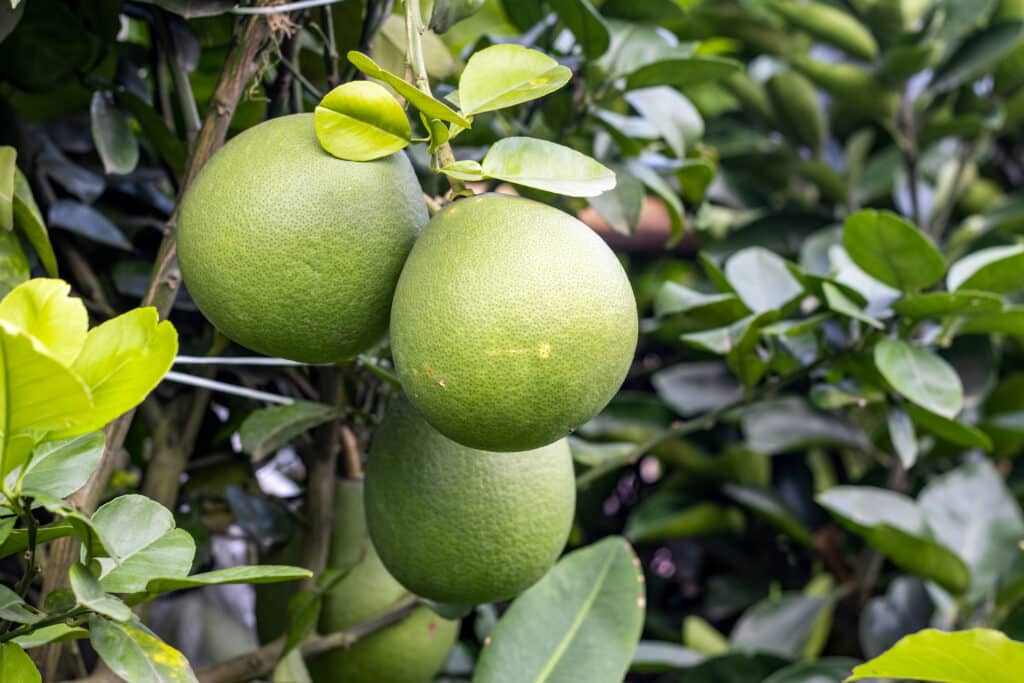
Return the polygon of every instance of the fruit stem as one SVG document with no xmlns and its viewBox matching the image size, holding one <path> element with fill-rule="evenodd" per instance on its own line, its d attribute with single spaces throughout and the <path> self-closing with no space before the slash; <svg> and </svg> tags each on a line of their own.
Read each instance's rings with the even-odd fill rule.
<svg viewBox="0 0 1024 683">
<path fill-rule="evenodd" d="M 407 45 L 407 61 L 411 69 L 416 87 L 427 95 L 433 96 L 429 82 L 422 44 L 422 35 L 428 29 L 423 22 L 420 4 L 420 0 L 405 0 L 405 10 Z M 435 170 L 456 162 L 453 151 L 449 143 L 445 142 L 437 147 L 434 157 Z M 466 188 L 461 181 L 449 176 L 448 180 L 454 194 L 461 194 Z"/>
</svg>

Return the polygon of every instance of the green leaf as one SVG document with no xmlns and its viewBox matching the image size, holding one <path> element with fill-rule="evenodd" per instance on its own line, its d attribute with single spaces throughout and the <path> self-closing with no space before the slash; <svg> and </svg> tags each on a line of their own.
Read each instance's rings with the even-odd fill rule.
<svg viewBox="0 0 1024 683">
<path fill-rule="evenodd" d="M 75 527 L 70 522 L 57 522 L 38 528 L 37 533 L 37 543 L 42 544 L 60 538 L 76 535 Z M 28 532 L 24 529 L 13 529 L 8 537 L 0 546 L 0 558 L 8 557 L 24 551 L 28 546 Z"/>
<path fill-rule="evenodd" d="M 337 158 L 352 161 L 369 161 L 388 156 L 405 148 L 411 140 L 411 128 L 404 110 L 394 98 L 382 85 L 369 81 L 352 81 L 339 86 L 324 96 L 314 113 L 314 125 L 316 136 L 325 150 Z"/>
<path fill-rule="evenodd" d="M 887 423 L 890 439 L 897 454 L 904 468 L 908 470 L 915 464 L 918 454 L 918 445 L 913 423 L 909 416 L 902 408 L 895 406 L 890 409 L 887 418 Z"/>
<path fill-rule="evenodd" d="M 827 303 L 830 309 L 844 316 L 863 322 L 876 329 L 884 329 L 884 325 L 877 319 L 869 315 L 852 300 L 843 293 L 840 288 L 829 282 L 823 282 L 822 289 Z"/>
<path fill-rule="evenodd" d="M 712 657 L 723 655 L 729 650 L 729 643 L 722 633 L 704 619 L 697 615 L 689 615 L 684 618 L 682 626 L 682 640 L 687 647 L 699 653 Z"/>
<path fill-rule="evenodd" d="M 1017 502 L 999 473 L 988 460 L 977 459 L 929 481 L 918 497 L 918 504 L 936 538 L 948 547 L 955 550 L 971 571 L 971 588 L 968 594 L 969 599 L 980 600 L 992 594 L 1020 553 L 1015 544 L 1024 536 L 1024 517 Z"/>
<path fill-rule="evenodd" d="M 806 32 L 815 38 L 839 48 L 851 55 L 866 60 L 874 60 L 878 53 L 878 46 L 870 31 L 856 19 L 842 10 L 823 4 L 814 3 L 810 4 L 797 2 L 790 0 L 775 0 L 767 4 L 769 8 L 778 13 L 791 25 Z"/>
<path fill-rule="evenodd" d="M 967 448 L 979 448 L 986 451 L 991 451 L 993 447 L 992 439 L 984 432 L 968 424 L 939 415 L 912 404 L 906 404 L 905 407 L 907 412 L 918 427 L 941 438 L 950 443 Z"/>
<path fill-rule="evenodd" d="M 630 540 L 638 543 L 721 533 L 739 533 L 745 528 L 744 518 L 737 509 L 712 503 L 696 501 L 684 495 L 669 491 L 659 491 L 633 509 L 625 525 L 624 534 Z"/>
<path fill-rule="evenodd" d="M 172 365 L 178 349 L 177 332 L 169 321 L 161 321 L 155 308 L 148 307 L 135 309 L 105 322 L 89 331 L 85 343 L 72 368 L 90 388 L 95 407 L 88 419 L 76 423 L 73 429 L 54 436 L 68 436 L 98 429 L 139 404 L 159 383 Z"/>
<path fill-rule="evenodd" d="M 655 315 L 660 318 L 681 313 L 687 313 L 687 319 L 696 318 L 703 323 L 714 325 L 723 325 L 735 322 L 749 315 L 750 311 L 744 306 L 734 294 L 706 294 L 667 280 L 657 291 L 654 302 Z"/>
<path fill-rule="evenodd" d="M 627 164 L 628 170 L 665 203 L 671 222 L 671 236 L 666 246 L 674 246 L 682 240 L 685 232 L 685 215 L 683 205 L 678 195 L 669 183 L 658 173 L 638 160 L 630 160 Z"/>
<path fill-rule="evenodd" d="M 71 566 L 69 574 L 70 584 L 78 604 L 108 618 L 121 622 L 129 621 L 133 616 L 131 609 L 117 597 L 107 594 L 103 589 L 99 581 L 86 567 L 79 563 L 75 563 Z"/>
<path fill-rule="evenodd" d="M 440 34 L 444 33 L 456 23 L 472 16 L 480 10 L 484 4 L 485 0 L 435 0 L 429 23 L 429 28 L 436 33 Z"/>
<path fill-rule="evenodd" d="M 348 56 L 349 61 L 367 76 L 385 82 L 428 118 L 437 119 L 454 123 L 466 129 L 471 127 L 471 121 L 453 110 L 446 104 L 422 91 L 400 77 L 385 70 L 367 55 L 357 51 L 349 51 Z"/>
<path fill-rule="evenodd" d="M 901 340 L 883 339 L 875 346 L 874 359 L 876 367 L 892 388 L 917 405 L 951 420 L 962 410 L 964 400 L 962 383 L 955 370 L 944 360 L 938 356 Z"/>
<path fill-rule="evenodd" d="M 867 486 L 838 486 L 823 492 L 816 497 L 817 502 L 824 507 L 847 529 L 861 536 L 876 550 L 907 571 L 934 581 L 953 593 L 962 594 L 970 585 L 970 573 L 968 568 L 952 550 L 932 539 L 921 510 L 913 500 L 895 492 Z"/>
<path fill-rule="evenodd" d="M 672 87 L 663 86 L 634 90 L 626 94 L 625 99 L 640 115 L 654 126 L 676 156 L 681 159 L 685 156 L 687 146 L 691 147 L 700 140 L 704 133 L 704 122 L 699 112 L 689 99 Z"/>
<path fill-rule="evenodd" d="M 261 460 L 273 453 L 303 432 L 338 418 L 340 414 L 336 408 L 325 404 L 305 401 L 298 401 L 289 405 L 272 407 L 255 411 L 246 418 L 239 429 L 239 433 L 243 450 L 257 460 Z"/>
<path fill-rule="evenodd" d="M 479 162 L 472 160 L 460 160 L 439 169 L 440 172 L 452 178 L 466 182 L 476 182 L 485 179 L 483 169 Z"/>
<path fill-rule="evenodd" d="M 41 676 L 31 659 L 18 643 L 10 642 L 0 644 L 0 680 L 21 683 L 40 683 Z"/>
<path fill-rule="evenodd" d="M 781 399 L 763 401 L 752 405 L 743 412 L 741 419 L 742 428 L 750 449 L 772 455 L 816 445 L 833 445 L 864 449 L 870 444 L 864 432 L 832 415 L 819 413 L 811 409 L 802 398 L 790 397 Z"/>
<path fill-rule="evenodd" d="M 593 443 L 574 436 L 568 436 L 568 440 L 574 461 L 588 467 L 598 466 L 607 461 L 616 461 L 630 453 L 636 448 L 635 444 L 627 442 Z"/>
<path fill-rule="evenodd" d="M 780 596 L 764 599 L 746 611 L 740 618 L 730 635 L 731 649 L 742 652 L 771 654 L 788 659 L 800 659 L 811 639 L 814 626 L 822 612 L 834 608 L 834 602 L 826 597 L 804 595 L 800 593 L 788 593 Z"/>
<path fill-rule="evenodd" d="M 1020 275 L 1024 266 L 1024 245 L 995 247 L 979 250 L 959 260 L 951 266 L 947 278 L 947 285 L 950 290 L 973 289 L 987 292 L 1008 293 L 1024 288 Z"/>
<path fill-rule="evenodd" d="M 161 577 L 150 580 L 144 589 L 149 593 L 160 594 L 178 590 L 205 586 L 242 583 L 251 584 L 269 584 L 304 579 L 313 575 L 306 568 L 278 565 L 253 565 L 251 566 L 238 566 L 182 577 Z"/>
<path fill-rule="evenodd" d="M 576 38 L 577 43 L 588 58 L 595 59 L 601 56 L 608 50 L 610 43 L 610 34 L 609 29 L 602 17 L 588 0 L 549 0 L 549 3 L 561 20 Z"/>
<path fill-rule="evenodd" d="M 997 312 L 984 313 L 969 317 L 958 328 L 958 334 L 971 334 L 986 333 L 1005 334 L 1018 337 L 1024 337 L 1024 307 L 1014 306 Z"/>
<path fill-rule="evenodd" d="M 191 568 L 195 551 L 195 542 L 187 532 L 176 528 L 172 513 L 157 502 L 140 495 L 131 494 L 118 497 L 100 507 L 92 517 L 92 522 L 111 558 L 98 558 L 102 566 L 101 583 L 105 591 L 117 593 L 134 593 L 146 590 L 148 582 L 155 578 L 167 578 L 186 577 Z"/>
<path fill-rule="evenodd" d="M 18 286 L 28 281 L 30 277 L 30 267 L 28 259 L 16 233 L 0 229 L 0 299 Z"/>
<path fill-rule="evenodd" d="M 652 375 L 651 382 L 658 396 L 678 414 L 685 417 L 700 414 L 727 406 L 739 400 L 743 395 L 743 387 L 729 371 L 725 364 L 715 361 L 676 364 L 660 370 Z"/>
<path fill-rule="evenodd" d="M 119 623 L 94 615 L 89 620 L 90 640 L 97 653 L 116 675 L 133 683 L 198 683 L 185 656 L 162 641 L 139 622 Z"/>
<path fill-rule="evenodd" d="M 79 298 L 69 296 L 70 284 L 58 279 L 35 278 L 12 290 L 0 303 L 0 320 L 10 323 L 13 327 L 34 338 L 48 353 L 65 366 L 70 366 L 81 351 L 86 339 L 88 324 L 88 314 L 85 306 Z"/>
<path fill-rule="evenodd" d="M 595 196 L 613 188 L 615 184 L 615 173 L 592 158 L 570 148 L 549 141 L 525 137 L 508 137 L 498 141 L 489 149 L 482 162 L 483 173 L 488 177 L 533 188 L 570 196 L 587 197 Z"/>
<path fill-rule="evenodd" d="M 34 624 L 42 620 L 44 615 L 35 608 L 27 603 L 22 597 L 6 586 L 0 585 L 0 618 L 17 624 Z"/>
<path fill-rule="evenodd" d="M 660 673 L 693 666 L 707 660 L 704 655 L 691 649 L 671 642 L 651 641 L 640 641 L 629 669 L 630 673 Z"/>
<path fill-rule="evenodd" d="M 15 168 L 15 178 L 13 208 L 15 228 L 22 234 L 35 250 L 46 272 L 53 277 L 57 276 L 58 270 L 55 256 L 42 215 L 34 199 L 29 183 L 19 169 Z"/>
<path fill-rule="evenodd" d="M 103 432 L 94 432 L 62 440 L 47 440 L 37 447 L 27 465 L 22 484 L 24 489 L 44 493 L 55 498 L 65 498 L 82 487 L 98 466 L 105 448 L 105 436 Z M 19 470 L 8 474 L 8 487 L 12 486 L 19 474 Z"/>
<path fill-rule="evenodd" d="M 129 119 L 118 109 L 110 92 L 97 91 L 93 93 L 90 108 L 90 121 L 93 140 L 107 174 L 128 174 L 134 170 L 139 161 L 139 144 L 132 130 Z"/>
<path fill-rule="evenodd" d="M 933 681 L 939 683 L 1017 683 L 1024 668 L 1024 643 L 1011 640 L 998 630 L 978 629 L 955 632 L 945 632 L 934 629 L 927 629 L 903 638 L 890 649 L 872 660 L 855 668 L 849 681 L 871 678 L 890 678 Z"/>
<path fill-rule="evenodd" d="M 965 84 L 981 76 L 1017 45 L 1024 32 L 1024 21 L 1007 21 L 994 24 L 975 33 L 966 39 L 944 63 L 936 69 L 929 88 L 936 93 L 946 92 Z"/>
<path fill-rule="evenodd" d="M 620 537 L 610 537 L 565 556 L 536 584 L 515 600 L 491 633 L 491 639 L 480 655 L 474 677 L 475 683 L 494 683 L 511 680 L 587 681 L 591 683 L 617 683 L 623 679 L 637 646 L 642 628 L 645 603 L 643 577 L 638 560 L 627 543 Z"/>
<path fill-rule="evenodd" d="M 764 680 L 763 683 L 837 683 L 845 678 L 848 674 L 857 664 L 859 660 L 837 657 L 826 657 L 814 661 L 794 663 L 779 670 Z"/>
<path fill-rule="evenodd" d="M 804 524 L 789 507 L 785 501 L 774 490 L 751 487 L 729 482 L 723 485 L 722 491 L 728 497 L 752 511 L 795 540 L 809 547 L 814 547 L 813 539 L 810 532 Z"/>
<path fill-rule="evenodd" d="M 638 222 L 645 198 L 645 192 L 643 183 L 631 174 L 623 172 L 623 166 L 618 165 L 611 167 L 615 173 L 617 182 L 615 188 L 594 197 L 589 198 L 588 203 L 594 208 L 613 230 L 625 235 L 631 234 Z"/>
<path fill-rule="evenodd" d="M 892 304 L 893 311 L 902 316 L 915 320 L 930 318 L 939 318 L 950 315 L 971 316 L 997 312 L 1003 308 L 1004 302 L 1000 296 L 986 292 L 962 290 L 952 292 L 933 292 L 909 294 Z"/>
<path fill-rule="evenodd" d="M 843 234 L 844 247 L 854 263 L 866 273 L 883 283 L 906 292 L 912 292 L 932 285 L 940 279 L 945 272 L 946 266 L 943 257 L 923 233 L 912 224 L 896 214 L 886 211 L 862 210 L 846 219 Z"/>
<path fill-rule="evenodd" d="M 761 247 L 748 247 L 732 255 L 726 263 L 724 271 L 729 283 L 747 307 L 755 313 L 761 313 L 782 308 L 796 299 L 804 293 L 803 287 L 790 272 L 784 260 L 775 253 Z"/>
<path fill-rule="evenodd" d="M 15 148 L 10 146 L 0 146 L 0 230 L 12 230 L 14 226 L 13 204 L 15 185 L 16 157 L 17 153 Z"/>
<path fill-rule="evenodd" d="M 572 72 L 543 53 L 514 44 L 498 44 L 476 52 L 470 57 L 460 78 L 458 91 L 460 107 L 467 116 L 513 106 L 542 97 L 562 87 L 571 79 Z"/>
<path fill-rule="evenodd" d="M 656 86 L 671 86 L 682 88 L 722 80 L 742 69 L 741 63 L 735 60 L 722 57 L 697 55 L 658 61 L 641 67 L 630 74 L 627 80 L 627 88 L 631 90 Z"/>
<path fill-rule="evenodd" d="M 13 638 L 11 641 L 26 649 L 37 647 L 53 642 L 62 642 L 89 637 L 89 633 L 85 628 L 71 626 L 61 623 L 39 628 L 27 634 Z"/>
</svg>

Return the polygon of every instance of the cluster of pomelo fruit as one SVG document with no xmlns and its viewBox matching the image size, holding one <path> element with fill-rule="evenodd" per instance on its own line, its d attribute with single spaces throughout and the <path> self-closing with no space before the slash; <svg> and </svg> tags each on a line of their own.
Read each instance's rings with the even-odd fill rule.
<svg viewBox="0 0 1024 683">
<path fill-rule="evenodd" d="M 375 433 L 366 463 L 364 511 L 372 548 L 358 561 L 361 573 L 343 581 L 321 618 L 321 629 L 341 629 L 383 610 L 398 597 L 397 585 L 434 602 L 467 605 L 509 599 L 539 579 L 562 553 L 573 519 L 576 492 L 567 434 L 601 410 L 619 388 L 630 365 L 637 339 L 637 311 L 630 284 L 614 254 L 590 229 L 566 213 L 526 198 L 489 194 L 451 202 L 429 220 L 419 183 L 404 152 L 373 162 L 339 161 L 322 150 L 314 134 L 312 115 L 294 115 L 267 121 L 237 136 L 210 160 L 186 194 L 179 217 L 178 250 L 184 281 L 199 308 L 227 336 L 256 351 L 310 363 L 337 361 L 360 354 L 390 332 L 390 346 L 405 395 L 395 399 Z M 351 529 L 362 529 L 362 511 L 344 502 L 332 544 L 332 559 L 339 561 L 354 548 Z M 419 634 L 449 648 L 455 629 L 434 617 L 420 616 Z M 352 650 L 316 663 L 313 671 L 359 670 Z M 397 682 L 426 680 L 440 663 L 425 655 L 420 669 L 385 678 Z M 416 629 L 399 624 L 376 634 L 359 647 L 366 651 L 397 628 Z M 334 673 L 316 675 L 318 681 L 337 680 Z M 369 680 L 354 673 L 344 680 Z"/>
</svg>

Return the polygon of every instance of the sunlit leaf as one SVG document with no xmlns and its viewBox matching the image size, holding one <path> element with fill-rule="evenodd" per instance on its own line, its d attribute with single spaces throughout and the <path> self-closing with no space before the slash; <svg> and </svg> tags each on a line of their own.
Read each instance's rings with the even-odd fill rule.
<svg viewBox="0 0 1024 683">
<path fill-rule="evenodd" d="M 0 643 L 0 680 L 22 683 L 38 683 L 42 680 L 40 673 L 32 661 L 19 644 L 12 642 Z"/>
<path fill-rule="evenodd" d="M 939 356 L 900 340 L 884 339 L 875 346 L 874 357 L 876 367 L 894 389 L 911 401 L 925 409 L 951 419 L 959 413 L 963 406 L 963 386 L 955 370 Z"/>
<path fill-rule="evenodd" d="M 456 112 L 443 102 L 427 94 L 398 76 L 385 70 L 368 56 L 358 51 L 349 51 L 348 56 L 349 61 L 363 73 L 368 76 L 385 82 L 427 117 L 455 123 L 462 127 L 467 129 L 471 127 L 471 121 L 464 116 Z"/>
<path fill-rule="evenodd" d="M 69 496 L 84 485 L 98 465 L 104 451 L 105 439 L 103 432 L 93 432 L 66 439 L 45 441 L 34 450 L 26 468 L 22 484 L 25 489 L 45 493 L 56 498 L 63 498 Z M 8 485 L 12 486 L 14 481 L 20 474 L 19 469 L 8 474 Z"/>
<path fill-rule="evenodd" d="M 88 325 L 88 316 L 86 308 L 81 299 L 69 296 L 70 284 L 58 279 L 35 278 L 14 289 L 0 303 L 0 321 L 5 321 L 15 328 L 32 337 L 50 354 L 63 365 L 70 366 L 81 350 L 85 342 Z"/>
<path fill-rule="evenodd" d="M 466 116 L 513 106 L 542 97 L 560 88 L 571 79 L 571 71 L 543 53 L 514 44 L 499 44 L 475 52 L 468 61 L 459 81 L 459 103 Z"/>
<path fill-rule="evenodd" d="M 500 140 L 489 149 L 482 162 L 483 173 L 488 177 L 551 192 L 572 196 L 588 197 L 600 194 L 615 186 L 615 173 L 592 158 L 568 147 L 544 140 L 524 137 L 508 137 Z"/>
<path fill-rule="evenodd" d="M 945 632 L 933 629 L 928 629 L 902 639 L 889 650 L 870 661 L 855 668 L 849 681 L 878 678 L 906 679 L 942 683 L 1017 683 L 1024 668 L 1024 643 L 1011 640 L 1003 633 L 988 629 L 975 629 L 957 632 Z"/>
<path fill-rule="evenodd" d="M 308 578 L 312 575 L 309 570 L 299 567 L 272 565 L 255 565 L 251 566 L 238 566 L 182 577 L 161 577 L 150 580 L 146 586 L 146 593 L 163 593 L 197 587 L 240 583 L 255 584 L 277 583 Z"/>
<path fill-rule="evenodd" d="M 1020 275 L 1024 268 L 1024 244 L 1002 247 L 993 247 L 977 251 L 959 260 L 951 266 L 947 278 L 947 286 L 952 291 L 965 289 L 1001 293 L 1008 293 L 1024 288 L 1024 283 Z"/>
<path fill-rule="evenodd" d="M 411 139 L 411 129 L 406 113 L 390 93 L 379 84 L 369 81 L 351 81 L 337 87 L 325 96 L 314 111 L 314 129 L 319 142 L 327 152 L 341 159 L 353 161 L 368 161 L 388 156 L 406 147 Z"/>
</svg>

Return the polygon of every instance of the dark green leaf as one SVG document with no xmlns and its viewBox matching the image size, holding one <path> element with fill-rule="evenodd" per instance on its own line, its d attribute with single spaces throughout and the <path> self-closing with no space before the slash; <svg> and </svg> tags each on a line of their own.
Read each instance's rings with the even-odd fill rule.
<svg viewBox="0 0 1024 683">
<path fill-rule="evenodd" d="M 97 91 L 93 94 L 90 110 L 91 129 L 93 140 L 107 174 L 128 174 L 134 170 L 139 161 L 139 146 L 128 119 L 115 105 L 112 93 Z"/>
<path fill-rule="evenodd" d="M 685 156 L 686 150 L 700 140 L 704 132 L 704 123 L 700 114 L 690 101 L 675 89 L 665 86 L 632 90 L 626 94 L 626 101 L 654 126 L 676 156 L 681 159 Z"/>
<path fill-rule="evenodd" d="M 811 410 L 803 400 L 793 397 L 755 403 L 742 413 L 742 426 L 749 447 L 757 451 L 771 455 L 815 445 L 838 445 L 862 449 L 868 447 L 867 437 L 861 430 L 834 417 Z"/>
<path fill-rule="evenodd" d="M 649 542 L 719 533 L 740 532 L 745 526 L 742 514 L 736 509 L 708 502 L 699 502 L 669 491 L 660 491 L 639 505 L 631 512 L 624 529 L 625 536 L 635 542 Z"/>
<path fill-rule="evenodd" d="M 26 468 L 22 485 L 25 489 L 45 493 L 56 498 L 63 498 L 69 496 L 84 485 L 98 465 L 103 454 L 105 441 L 103 432 L 93 432 L 67 439 L 46 441 L 36 448 Z M 18 476 L 17 472 L 12 472 L 7 479 L 12 480 Z"/>
<path fill-rule="evenodd" d="M 947 278 L 947 285 L 950 290 L 973 289 L 987 292 L 1006 293 L 1013 292 L 1024 287 L 1020 274 L 1024 268 L 1024 244 L 1004 247 L 993 247 L 975 252 L 953 264 L 950 268 Z"/>
<path fill-rule="evenodd" d="M 916 320 L 930 318 L 939 318 L 950 315 L 972 316 L 1000 311 L 1004 304 L 1003 299 L 997 295 L 986 292 L 962 290 L 953 292 L 933 292 L 910 294 L 895 302 L 892 307 L 897 314 Z"/>
<path fill-rule="evenodd" d="M 629 669 L 631 673 L 656 673 L 691 667 L 704 661 L 706 657 L 700 653 L 677 644 L 669 642 L 651 641 L 640 641 Z"/>
<path fill-rule="evenodd" d="M 27 649 L 41 646 L 51 642 L 60 642 L 88 638 L 89 633 L 85 628 L 69 626 L 65 624 L 55 624 L 55 625 L 39 628 L 26 635 L 15 637 L 12 641 Z"/>
<path fill-rule="evenodd" d="M 863 322 L 876 329 L 884 329 L 884 325 L 877 319 L 869 315 L 847 296 L 842 291 L 838 286 L 829 282 L 823 282 L 822 289 L 827 303 L 830 309 L 841 315 Z"/>
<path fill-rule="evenodd" d="M 289 566 L 271 565 L 243 565 L 182 577 L 171 576 L 155 578 L 148 581 L 145 588 L 146 593 L 160 594 L 173 591 L 206 586 L 243 583 L 248 584 L 261 584 L 285 582 L 311 577 L 311 572 L 305 568 Z"/>
<path fill-rule="evenodd" d="M 950 443 L 967 448 L 980 448 L 987 451 L 991 450 L 993 445 L 991 440 L 986 433 L 970 425 L 931 412 L 912 404 L 907 404 L 905 408 L 912 419 L 918 427 L 939 437 Z"/>
<path fill-rule="evenodd" d="M 1002 57 L 1015 47 L 1024 32 L 1024 21 L 1008 21 L 994 24 L 979 31 L 966 39 L 962 45 L 941 65 L 937 68 L 929 86 L 931 90 L 940 93 L 959 87 L 981 76 Z"/>
<path fill-rule="evenodd" d="M 903 576 L 899 576 L 891 583 L 884 596 L 872 598 L 865 607 L 861 615 L 859 630 L 861 646 L 867 657 L 874 657 L 891 647 L 902 637 L 927 627 L 930 623 L 934 609 L 926 584 L 919 579 Z"/>
<path fill-rule="evenodd" d="M 597 443 L 589 442 L 574 436 L 569 436 L 568 439 L 574 461 L 589 467 L 597 466 L 605 462 L 619 460 L 636 449 L 636 444 L 623 442 Z"/>
<path fill-rule="evenodd" d="M 638 222 L 645 198 L 644 186 L 642 182 L 629 173 L 624 173 L 622 167 L 612 168 L 617 180 L 616 187 L 599 195 L 589 198 L 589 203 L 614 230 L 623 234 L 631 234 Z"/>
<path fill-rule="evenodd" d="M 56 277 L 58 273 L 56 259 L 43 218 L 35 201 L 28 182 L 20 170 L 15 169 L 15 178 L 13 208 L 15 226 L 32 246 L 46 271 L 51 277 Z"/>
<path fill-rule="evenodd" d="M 0 299 L 16 287 L 30 279 L 30 268 L 28 260 L 22 248 L 17 235 L 13 232 L 5 230 L 0 230 Z"/>
<path fill-rule="evenodd" d="M 725 79 L 742 68 L 740 63 L 732 59 L 714 56 L 692 56 L 653 62 L 641 67 L 630 74 L 627 81 L 627 87 L 631 90 L 656 86 L 671 86 L 682 88 Z"/>
<path fill-rule="evenodd" d="M 10 622 L 21 624 L 34 624 L 43 619 L 44 615 L 35 608 L 27 603 L 22 597 L 6 586 L 0 585 L 0 618 Z"/>
<path fill-rule="evenodd" d="M 610 35 L 608 27 L 599 13 L 588 0 L 549 0 L 549 3 L 561 20 L 573 34 L 586 56 L 593 59 L 599 57 L 607 51 L 610 43 Z"/>
<path fill-rule="evenodd" d="M 918 445 L 913 423 L 908 415 L 902 408 L 895 406 L 889 410 L 887 422 L 890 439 L 904 469 L 910 469 L 916 461 L 918 454 Z"/>
<path fill-rule="evenodd" d="M 725 364 L 713 361 L 677 364 L 656 372 L 651 378 L 652 385 L 659 397 L 679 414 L 685 417 L 704 413 L 724 407 L 740 399 L 743 394 L 743 387 L 730 372 Z"/>
<path fill-rule="evenodd" d="M 769 522 L 781 531 L 799 542 L 809 547 L 813 547 L 813 540 L 810 532 L 804 524 L 777 493 L 770 489 L 761 489 L 727 482 L 722 489 L 724 494 L 736 502 L 742 505 Z"/>
<path fill-rule="evenodd" d="M 731 649 L 751 653 L 768 653 L 788 659 L 801 659 L 812 636 L 812 630 L 817 619 L 824 610 L 832 610 L 833 602 L 827 598 L 796 593 L 788 593 L 776 598 L 768 598 L 754 605 L 741 616 L 730 636 Z"/>
<path fill-rule="evenodd" d="M 885 211 L 863 210 L 849 217 L 845 224 L 843 235 L 844 246 L 851 259 L 866 273 L 883 283 L 907 292 L 912 292 L 931 285 L 938 281 L 945 272 L 945 262 L 942 256 L 924 234 L 913 225 L 894 213 Z"/>
<path fill-rule="evenodd" d="M 325 404 L 305 401 L 298 401 L 289 405 L 266 408 L 255 411 L 248 416 L 239 429 L 242 449 L 256 460 L 261 460 L 267 457 L 299 435 L 313 428 L 338 418 L 340 414 L 336 408 Z"/>
<path fill-rule="evenodd" d="M 51 205 L 48 214 L 48 222 L 52 225 L 83 236 L 93 241 L 127 251 L 131 251 L 132 245 L 115 225 L 104 215 L 92 207 L 76 201 L 67 199 L 59 199 Z"/>
<path fill-rule="evenodd" d="M 857 664 L 857 660 L 838 657 L 828 657 L 812 661 L 795 663 L 776 672 L 767 678 L 763 683 L 842 683 Z"/>
<path fill-rule="evenodd" d="M 429 28 L 436 33 L 440 34 L 445 32 L 454 24 L 475 14 L 483 5 L 485 0 L 436 0 L 433 7 L 429 23 Z"/>
<path fill-rule="evenodd" d="M 628 170 L 665 203 L 670 216 L 671 224 L 671 236 L 666 246 L 673 246 L 681 240 L 685 231 L 685 215 L 682 203 L 678 195 L 668 182 L 655 171 L 638 160 L 630 160 L 627 165 Z"/>
</svg>

